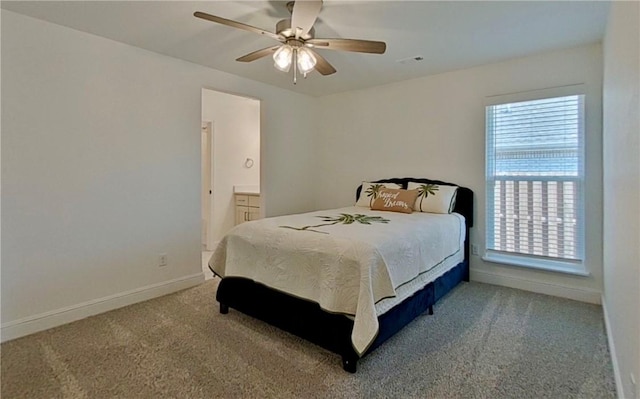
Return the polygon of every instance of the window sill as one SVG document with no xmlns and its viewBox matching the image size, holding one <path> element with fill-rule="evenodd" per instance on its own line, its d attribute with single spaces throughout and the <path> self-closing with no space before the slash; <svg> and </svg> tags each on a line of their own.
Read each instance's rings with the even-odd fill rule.
<svg viewBox="0 0 640 399">
<path fill-rule="evenodd" d="M 586 277 L 591 275 L 584 267 L 583 263 L 574 263 L 570 262 L 545 259 L 540 259 L 532 257 L 498 253 L 486 253 L 482 258 L 483 260 L 488 262 L 526 268 L 531 269 L 549 271 L 559 273 Z"/>
</svg>

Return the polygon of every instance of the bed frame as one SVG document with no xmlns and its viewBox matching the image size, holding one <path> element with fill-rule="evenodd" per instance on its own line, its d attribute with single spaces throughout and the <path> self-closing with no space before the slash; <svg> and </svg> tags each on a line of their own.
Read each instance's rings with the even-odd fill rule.
<svg viewBox="0 0 640 399">
<path fill-rule="evenodd" d="M 355 374 L 359 357 L 352 346 L 351 335 L 354 321 L 344 315 L 329 313 L 321 309 L 317 303 L 293 297 L 282 292 L 271 289 L 264 285 L 245 278 L 227 277 L 220 282 L 215 299 L 220 303 L 220 313 L 227 314 L 230 307 L 296 335 L 341 355 L 344 370 Z M 464 249 L 464 260 L 449 271 L 379 317 L 379 331 L 377 337 L 362 356 L 368 354 L 425 311 L 433 315 L 433 305 L 442 297 L 462 281 L 469 281 L 469 230 L 473 225 L 473 193 L 469 188 L 459 187 L 454 211 L 463 215 L 466 221 L 466 231 Z M 421 178 L 392 178 L 375 181 L 378 183 L 396 183 L 406 189 L 408 181 L 443 185 L 455 185 L 446 182 Z M 356 193 L 356 201 L 359 197 L 363 186 L 359 186 Z"/>
</svg>

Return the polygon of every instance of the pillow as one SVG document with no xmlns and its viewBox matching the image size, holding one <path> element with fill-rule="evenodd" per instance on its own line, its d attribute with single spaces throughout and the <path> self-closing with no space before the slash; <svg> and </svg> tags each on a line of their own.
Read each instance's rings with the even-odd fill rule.
<svg viewBox="0 0 640 399">
<path fill-rule="evenodd" d="M 418 195 L 418 191 L 414 190 L 392 189 L 382 188 L 379 193 L 377 198 L 373 202 L 371 208 L 373 210 L 389 211 L 407 213 L 412 213 L 415 202 Z"/>
<path fill-rule="evenodd" d="M 378 196 L 379 190 L 383 188 L 389 188 L 398 189 L 402 188 L 400 185 L 392 183 L 376 183 L 366 182 L 362 181 L 362 189 L 358 200 L 355 205 L 370 208 L 372 203 Z"/>
<path fill-rule="evenodd" d="M 408 189 L 410 190 L 414 189 L 418 191 L 418 196 L 414 205 L 414 210 L 423 212 L 447 214 L 452 212 L 455 205 L 457 189 L 457 186 L 441 185 L 427 183 L 409 182 L 408 185 Z"/>
</svg>

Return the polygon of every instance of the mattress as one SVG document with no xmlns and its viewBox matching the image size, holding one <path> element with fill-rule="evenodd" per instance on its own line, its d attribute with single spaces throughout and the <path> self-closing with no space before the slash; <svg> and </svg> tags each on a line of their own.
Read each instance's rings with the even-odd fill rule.
<svg viewBox="0 0 640 399">
<path fill-rule="evenodd" d="M 247 278 L 293 296 L 316 302 L 326 311 L 354 316 L 352 342 L 355 350 L 361 355 L 371 343 L 379 330 L 377 317 L 464 259 L 465 218 L 457 214 L 402 213 L 375 211 L 362 207 L 343 208 L 263 219 L 241 224 L 230 231 L 220 242 L 209 262 L 210 268 L 221 277 L 240 277 Z"/>
</svg>

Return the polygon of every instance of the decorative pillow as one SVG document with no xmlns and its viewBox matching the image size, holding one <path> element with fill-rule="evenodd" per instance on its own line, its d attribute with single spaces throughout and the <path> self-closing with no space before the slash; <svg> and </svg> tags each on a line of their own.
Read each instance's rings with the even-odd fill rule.
<svg viewBox="0 0 640 399">
<path fill-rule="evenodd" d="M 376 183 L 366 182 L 362 181 L 362 189 L 358 200 L 355 205 L 370 208 L 373 202 L 378 196 L 380 189 L 385 188 L 389 188 L 398 189 L 403 188 L 399 185 L 394 183 Z"/>
<path fill-rule="evenodd" d="M 414 210 L 423 212 L 447 214 L 452 212 L 455 205 L 457 189 L 457 186 L 442 185 L 414 182 L 408 182 L 408 190 L 418 190 L 418 196 L 414 205 Z"/>
<path fill-rule="evenodd" d="M 407 213 L 412 213 L 415 202 L 418 195 L 418 191 L 414 190 L 392 189 L 382 188 L 379 193 L 377 198 L 373 202 L 371 208 L 373 210 L 389 211 Z"/>
</svg>

